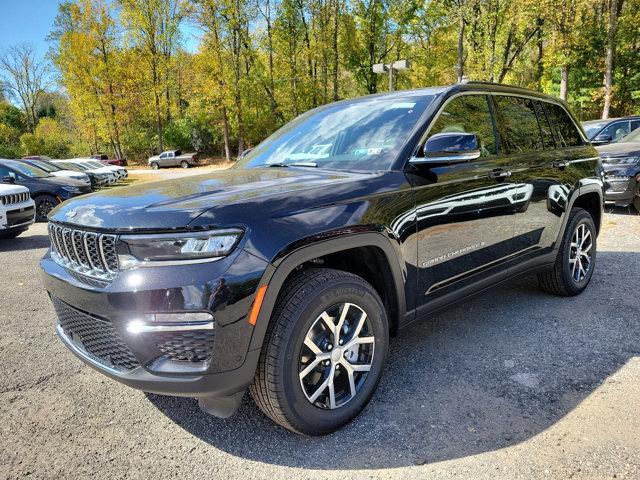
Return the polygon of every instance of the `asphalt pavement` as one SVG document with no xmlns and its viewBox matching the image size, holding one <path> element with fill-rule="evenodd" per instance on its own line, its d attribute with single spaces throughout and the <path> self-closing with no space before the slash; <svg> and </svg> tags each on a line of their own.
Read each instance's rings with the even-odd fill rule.
<svg viewBox="0 0 640 480">
<path fill-rule="evenodd" d="M 590 286 L 581 296 L 567 299 L 542 294 L 533 278 L 523 278 L 479 295 L 401 333 L 391 341 L 389 362 L 380 387 L 366 411 L 343 430 L 323 438 L 303 438 L 271 423 L 246 396 L 238 414 L 224 421 L 201 412 L 194 400 L 146 394 L 120 385 L 84 365 L 61 344 L 54 332 L 54 314 L 38 273 L 38 261 L 49 246 L 45 224 L 36 225 L 18 239 L 0 241 L 0 478 L 92 478 L 197 479 L 364 478 L 640 478 L 640 217 L 625 209 L 607 212 L 599 240 L 596 270 Z"/>
</svg>

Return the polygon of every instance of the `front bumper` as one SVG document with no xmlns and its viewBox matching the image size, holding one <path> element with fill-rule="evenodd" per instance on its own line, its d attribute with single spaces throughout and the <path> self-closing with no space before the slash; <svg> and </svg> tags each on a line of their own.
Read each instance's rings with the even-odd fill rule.
<svg viewBox="0 0 640 480">
<path fill-rule="evenodd" d="M 132 269 L 122 272 L 110 283 L 91 280 L 61 266 L 46 255 L 41 262 L 46 288 L 52 298 L 58 317 L 56 328 L 63 343 L 87 364 L 111 378 L 137 389 L 162 394 L 206 398 L 228 396 L 244 390 L 252 381 L 259 355 L 259 349 L 249 350 L 253 328 L 246 320 L 259 280 L 267 266 L 266 262 L 244 251 L 221 260 L 205 264 Z M 154 333 L 132 333 L 126 328 L 130 323 L 148 313 L 190 313 L 207 312 L 214 316 L 214 327 L 210 337 L 186 337 L 160 338 Z M 177 358 L 196 343 L 203 348 L 198 355 Z"/>
<path fill-rule="evenodd" d="M 605 203 L 612 203 L 619 207 L 625 207 L 631 204 L 635 196 L 639 194 L 638 189 L 638 182 L 635 177 L 605 177 L 605 188 L 604 199 Z"/>
</svg>

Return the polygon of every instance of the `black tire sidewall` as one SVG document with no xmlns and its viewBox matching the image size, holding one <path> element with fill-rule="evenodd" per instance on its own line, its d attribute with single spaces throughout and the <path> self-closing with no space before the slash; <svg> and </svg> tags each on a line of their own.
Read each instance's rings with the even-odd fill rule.
<svg viewBox="0 0 640 480">
<path fill-rule="evenodd" d="M 53 205 L 52 209 L 60 203 L 54 196 L 47 194 L 42 194 L 34 198 L 36 209 L 36 216 L 35 218 L 36 222 L 44 222 L 48 221 L 47 215 L 42 216 L 41 211 L 39 206 L 39 202 L 47 200 L 51 201 Z"/>
<path fill-rule="evenodd" d="M 389 330 L 385 311 L 375 292 L 364 282 L 360 282 L 355 279 L 336 282 L 309 297 L 309 300 L 295 312 L 296 317 L 278 361 L 278 370 L 282 372 L 280 385 L 285 399 L 283 407 L 294 427 L 303 433 L 312 434 L 324 434 L 333 432 L 356 417 L 368 403 L 379 382 L 388 355 Z M 329 307 L 345 302 L 354 303 L 366 312 L 376 340 L 372 367 L 364 384 L 353 399 L 344 405 L 333 410 L 323 409 L 312 405 L 305 396 L 300 385 L 298 368 L 301 349 L 306 334 L 319 315 Z"/>
<path fill-rule="evenodd" d="M 564 245 L 564 249 L 562 253 L 562 273 L 565 286 L 571 294 L 575 295 L 581 293 L 588 285 L 592 277 L 596 265 L 597 249 L 597 238 L 596 227 L 590 214 L 586 211 L 582 210 L 574 216 L 565 234 Z M 584 279 L 579 282 L 575 281 L 571 273 L 569 262 L 571 247 L 571 242 L 576 229 L 582 224 L 586 225 L 590 232 L 593 244 L 592 248 L 591 263 L 590 267 Z"/>
<path fill-rule="evenodd" d="M 152 162 L 151 164 L 151 168 L 155 170 L 159 169 L 159 164 L 155 162 Z"/>
<path fill-rule="evenodd" d="M 189 167 L 189 166 L 188 162 L 184 161 L 183 160 L 180 164 L 181 168 L 184 168 L 185 169 Z"/>
</svg>

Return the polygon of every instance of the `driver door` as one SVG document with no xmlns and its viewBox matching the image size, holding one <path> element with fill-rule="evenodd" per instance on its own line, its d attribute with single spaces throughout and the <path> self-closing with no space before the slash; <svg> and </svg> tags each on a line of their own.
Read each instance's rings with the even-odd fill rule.
<svg viewBox="0 0 640 480">
<path fill-rule="evenodd" d="M 510 180 L 511 174 L 509 162 L 498 155 L 498 147 L 492 110 L 486 94 L 464 94 L 448 100 L 438 113 L 425 140 L 436 134 L 458 132 L 475 133 L 480 141 L 480 157 L 474 160 L 443 166 L 431 166 L 427 163 L 415 165 L 411 174 L 416 204 L 418 273 L 417 304 L 419 315 L 421 308 L 429 310 L 434 301 L 473 285 L 497 270 L 504 270 L 506 262 L 515 251 L 514 233 L 515 227 L 514 214 L 519 203 L 518 186 Z"/>
</svg>

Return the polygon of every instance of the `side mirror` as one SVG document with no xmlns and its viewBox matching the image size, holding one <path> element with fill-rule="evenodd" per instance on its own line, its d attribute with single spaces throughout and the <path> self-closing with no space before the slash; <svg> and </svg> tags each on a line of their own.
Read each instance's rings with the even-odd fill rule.
<svg viewBox="0 0 640 480">
<path fill-rule="evenodd" d="M 468 162 L 479 158 L 481 154 L 479 137 L 475 133 L 457 132 L 451 132 L 436 134 L 429 138 L 423 147 L 424 155 L 420 157 L 412 157 L 409 163 L 421 165 L 425 164 L 433 166 L 442 166 Z"/>
<path fill-rule="evenodd" d="M 1 178 L 3 183 L 7 183 L 14 184 L 15 182 L 15 178 L 11 176 L 6 176 Z"/>
<path fill-rule="evenodd" d="M 612 142 L 613 138 L 609 135 L 601 134 L 602 135 L 598 135 L 591 140 L 592 145 L 593 144 L 606 144 Z"/>
</svg>

